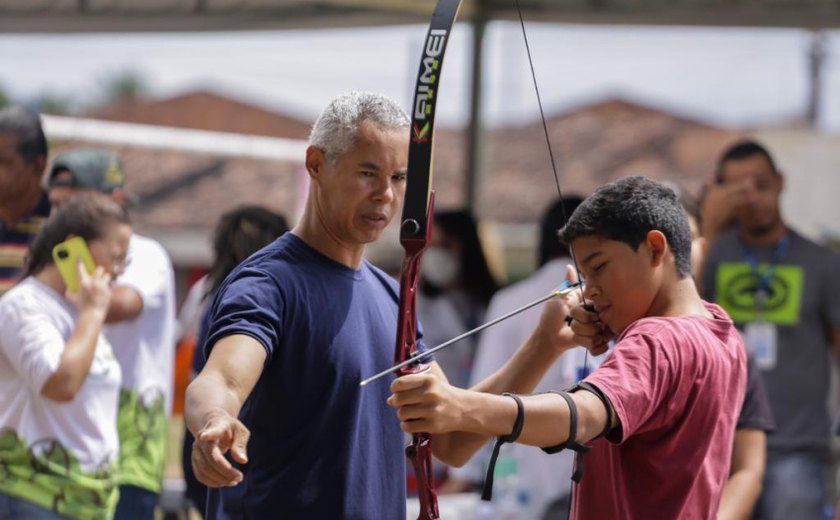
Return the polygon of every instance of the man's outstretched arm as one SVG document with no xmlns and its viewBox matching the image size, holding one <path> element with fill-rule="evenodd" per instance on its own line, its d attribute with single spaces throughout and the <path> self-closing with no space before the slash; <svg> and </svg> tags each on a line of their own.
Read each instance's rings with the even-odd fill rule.
<svg viewBox="0 0 840 520">
<path fill-rule="evenodd" d="M 230 450 L 234 460 L 240 463 L 247 463 L 247 444 L 250 432 L 237 418 L 244 402 L 253 389 L 262 372 L 266 357 L 266 352 L 263 346 L 250 335 L 231 335 L 220 339 L 214 347 L 204 369 L 189 386 L 186 393 L 185 420 L 189 429 L 195 437 L 192 455 L 193 468 L 199 481 L 211 487 L 236 486 L 244 476 L 225 459 L 224 454 Z"/>
</svg>

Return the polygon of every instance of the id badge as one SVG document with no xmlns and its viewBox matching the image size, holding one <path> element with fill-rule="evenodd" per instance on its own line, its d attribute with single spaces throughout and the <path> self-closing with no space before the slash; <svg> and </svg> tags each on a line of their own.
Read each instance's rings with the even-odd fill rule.
<svg viewBox="0 0 840 520">
<path fill-rule="evenodd" d="M 765 321 L 757 321 L 746 324 L 744 331 L 744 339 L 749 351 L 754 357 L 758 368 L 764 370 L 769 370 L 775 368 L 777 361 L 777 329 L 775 324 Z"/>
</svg>

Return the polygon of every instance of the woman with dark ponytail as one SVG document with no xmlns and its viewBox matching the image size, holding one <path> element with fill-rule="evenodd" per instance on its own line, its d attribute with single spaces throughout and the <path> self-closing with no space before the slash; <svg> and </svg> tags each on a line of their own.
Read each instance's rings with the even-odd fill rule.
<svg viewBox="0 0 840 520">
<path fill-rule="evenodd" d="M 115 471 L 118 452 L 117 413 L 121 373 L 110 346 L 101 334 L 110 299 L 110 283 L 124 270 L 131 227 L 125 209 L 107 196 L 95 192 L 74 197 L 53 213 L 31 244 L 23 279 L 0 299 L 0 455 L 5 475 L 0 481 L 0 518 L 59 519 L 107 519 L 112 516 L 117 499 Z M 96 268 L 90 275 L 79 262 L 77 268 L 80 282 L 77 292 L 69 291 L 52 256 L 53 247 L 75 235 L 85 240 Z"/>
</svg>

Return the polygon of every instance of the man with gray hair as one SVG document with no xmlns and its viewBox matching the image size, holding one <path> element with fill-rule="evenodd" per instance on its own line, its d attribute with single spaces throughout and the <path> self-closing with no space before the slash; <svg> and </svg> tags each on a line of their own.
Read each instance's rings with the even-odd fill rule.
<svg viewBox="0 0 840 520">
<path fill-rule="evenodd" d="M 313 127 L 304 161 L 311 181 L 303 216 L 294 228 L 244 262 L 229 275 L 210 304 L 198 338 L 208 363 L 187 391 L 185 418 L 196 439 L 191 457 L 197 478 L 209 486 L 207 518 L 404 518 L 406 505 L 404 441 L 399 421 L 385 403 L 389 393 L 387 385 L 359 388 L 361 376 L 378 372 L 392 362 L 400 290 L 394 280 L 363 258 L 366 244 L 376 241 L 401 207 L 406 185 L 409 118 L 395 102 L 377 94 L 353 93 L 339 97 L 328 105 Z M 229 450 L 232 463 L 224 457 Z"/>
<path fill-rule="evenodd" d="M 46 193 L 40 183 L 47 161 L 47 143 L 38 114 L 16 105 L 0 109 L 0 296 L 16 282 L 24 264 L 24 257 L 28 246 L 50 213 L 50 204 Z"/>
</svg>

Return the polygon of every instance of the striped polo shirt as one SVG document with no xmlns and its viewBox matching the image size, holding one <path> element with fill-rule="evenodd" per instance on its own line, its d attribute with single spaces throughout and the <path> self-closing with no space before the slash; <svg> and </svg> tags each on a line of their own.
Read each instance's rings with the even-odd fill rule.
<svg viewBox="0 0 840 520">
<path fill-rule="evenodd" d="M 0 296 L 16 283 L 24 265 L 25 256 L 29 245 L 39 231 L 50 212 L 50 205 L 48 196 L 46 191 L 44 191 L 36 207 L 27 215 L 15 222 L 8 224 L 0 221 Z"/>
</svg>

